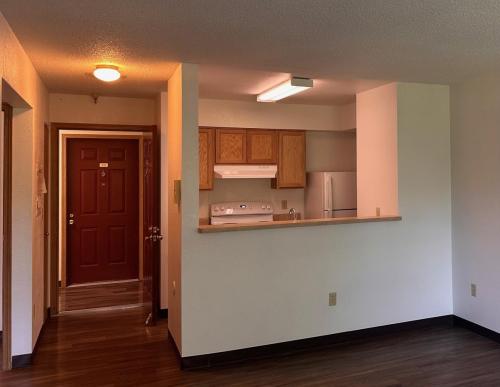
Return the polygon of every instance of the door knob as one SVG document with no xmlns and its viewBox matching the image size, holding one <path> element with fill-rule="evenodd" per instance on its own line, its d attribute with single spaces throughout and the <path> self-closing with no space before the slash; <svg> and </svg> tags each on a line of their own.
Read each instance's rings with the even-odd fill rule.
<svg viewBox="0 0 500 387">
<path fill-rule="evenodd" d="M 145 237 L 145 240 L 151 240 L 152 242 L 156 242 L 163 239 L 163 235 L 151 234 L 150 235 Z"/>
</svg>

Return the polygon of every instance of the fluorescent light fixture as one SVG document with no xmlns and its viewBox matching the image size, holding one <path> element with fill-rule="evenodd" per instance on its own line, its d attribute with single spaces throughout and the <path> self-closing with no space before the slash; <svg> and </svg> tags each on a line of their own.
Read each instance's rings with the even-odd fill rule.
<svg viewBox="0 0 500 387">
<path fill-rule="evenodd" d="M 109 65 L 98 65 L 94 71 L 93 74 L 96 78 L 102 81 L 107 82 L 112 82 L 118 80 L 121 76 L 121 75 L 117 66 Z"/>
<path fill-rule="evenodd" d="M 274 87 L 262 93 L 257 96 L 257 102 L 274 102 L 298 93 L 313 87 L 313 79 L 294 77 L 289 80 Z"/>
</svg>

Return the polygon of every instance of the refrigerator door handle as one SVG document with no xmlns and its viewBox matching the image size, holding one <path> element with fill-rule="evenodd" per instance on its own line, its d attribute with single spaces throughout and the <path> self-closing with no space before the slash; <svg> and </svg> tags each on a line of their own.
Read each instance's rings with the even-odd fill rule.
<svg viewBox="0 0 500 387">
<path fill-rule="evenodd" d="M 334 210 L 334 180 L 332 176 L 330 176 L 330 208 L 333 212 Z"/>
<path fill-rule="evenodd" d="M 331 187 L 332 189 L 331 181 L 331 177 L 327 175 L 326 175 L 323 181 L 324 192 L 324 196 L 323 211 L 329 211 L 333 209 L 332 206 L 332 196 Z"/>
</svg>

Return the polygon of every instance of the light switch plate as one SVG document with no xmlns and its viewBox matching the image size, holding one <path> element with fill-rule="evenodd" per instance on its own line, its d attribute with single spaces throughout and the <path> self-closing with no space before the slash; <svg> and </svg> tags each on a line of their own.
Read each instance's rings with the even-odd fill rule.
<svg viewBox="0 0 500 387">
<path fill-rule="evenodd" d="M 286 210 L 288 207 L 287 200 L 282 200 L 281 203 L 281 209 Z"/>
</svg>

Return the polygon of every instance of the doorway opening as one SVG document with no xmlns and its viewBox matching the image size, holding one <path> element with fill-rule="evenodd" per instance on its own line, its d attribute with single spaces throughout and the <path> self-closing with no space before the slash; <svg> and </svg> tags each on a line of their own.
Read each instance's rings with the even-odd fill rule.
<svg viewBox="0 0 500 387">
<path fill-rule="evenodd" d="M 50 186 L 60 191 L 50 199 L 58 208 L 56 220 L 59 241 L 51 240 L 51 244 L 56 246 L 59 253 L 53 263 L 55 280 L 50 283 L 58 297 L 52 299 L 55 313 L 68 313 L 79 310 L 97 310 L 130 307 L 144 307 L 146 323 L 154 323 L 159 309 L 159 242 L 161 238 L 158 225 L 159 209 L 156 201 L 157 177 L 155 157 L 156 127 L 94 125 L 53 124 L 51 131 L 51 147 L 59 156 L 57 161 L 52 158 L 53 180 Z"/>
</svg>

